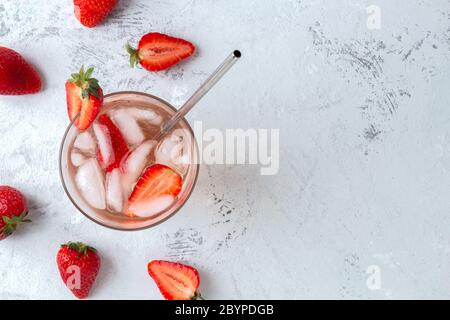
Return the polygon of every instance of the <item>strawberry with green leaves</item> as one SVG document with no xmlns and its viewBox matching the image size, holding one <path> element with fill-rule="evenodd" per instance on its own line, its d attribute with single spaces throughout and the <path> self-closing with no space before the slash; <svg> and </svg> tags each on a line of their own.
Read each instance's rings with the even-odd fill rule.
<svg viewBox="0 0 450 320">
<path fill-rule="evenodd" d="M 85 71 L 84 66 L 82 66 L 79 72 L 71 75 L 71 79 L 68 80 L 65 85 L 66 89 L 66 95 L 68 112 L 70 121 L 73 121 L 77 117 L 74 123 L 77 128 L 82 131 L 89 128 L 98 114 L 103 104 L 103 91 L 99 85 L 98 80 L 92 77 L 95 68 L 89 68 Z"/>
<path fill-rule="evenodd" d="M 16 230 L 17 226 L 23 223 L 30 222 L 32 221 L 26 218 L 28 212 L 27 203 L 25 198 L 21 192 L 16 189 L 9 186 L 0 186 L 0 240 L 2 240 L 9 236 Z"/>
<path fill-rule="evenodd" d="M 64 283 L 72 292 L 77 298 L 82 299 L 87 298 L 100 270 L 101 260 L 96 249 L 81 242 L 71 242 L 62 245 L 57 254 L 56 261 L 62 279 Z"/>
</svg>

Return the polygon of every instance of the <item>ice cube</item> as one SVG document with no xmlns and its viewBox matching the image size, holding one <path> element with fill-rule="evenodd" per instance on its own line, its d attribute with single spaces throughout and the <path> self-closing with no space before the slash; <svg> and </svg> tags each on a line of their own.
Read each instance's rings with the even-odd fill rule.
<svg viewBox="0 0 450 320">
<path fill-rule="evenodd" d="M 106 175 L 106 200 L 108 209 L 113 212 L 121 213 L 123 210 L 123 194 L 121 180 L 121 174 L 120 169 L 115 169 Z"/>
<path fill-rule="evenodd" d="M 123 169 L 125 173 L 136 173 L 140 175 L 147 161 L 149 155 L 151 151 L 156 144 L 156 141 L 148 140 L 133 150 L 126 160 L 123 165 Z"/>
<path fill-rule="evenodd" d="M 161 142 L 157 149 L 155 154 L 156 162 L 163 164 L 171 164 L 173 158 L 175 159 L 179 157 L 179 156 L 182 151 L 182 146 L 180 142 L 176 136 L 170 135 Z"/>
<path fill-rule="evenodd" d="M 106 208 L 105 193 L 104 178 L 100 167 L 96 159 L 92 158 L 86 161 L 78 170 L 75 177 L 75 180 L 80 192 L 87 203 L 94 208 L 102 210 Z"/>
<path fill-rule="evenodd" d="M 124 173 L 122 182 L 124 195 L 125 198 L 128 198 L 131 193 L 133 187 L 136 183 L 147 163 L 150 153 L 156 144 L 156 142 L 150 140 L 143 143 L 132 151 L 123 164 L 122 167 Z"/>
<path fill-rule="evenodd" d="M 77 137 L 74 143 L 74 147 L 86 153 L 90 153 L 94 154 L 96 150 L 96 144 L 94 139 L 91 133 L 86 131 L 81 133 L 77 136 Z"/>
<path fill-rule="evenodd" d="M 102 162 L 104 165 L 104 167 L 107 167 L 115 161 L 115 156 L 112 145 L 111 138 L 108 128 L 106 126 L 99 124 L 94 124 L 93 127 L 98 143 L 98 146 L 102 156 Z"/>
<path fill-rule="evenodd" d="M 157 163 L 163 164 L 175 169 L 184 174 L 186 171 L 190 161 L 190 157 L 189 148 L 190 148 L 189 137 L 183 130 L 177 128 L 174 133 L 167 137 L 160 143 L 155 152 L 155 159 Z"/>
<path fill-rule="evenodd" d="M 162 122 L 162 117 L 155 112 L 155 111 L 147 109 L 134 108 L 130 108 L 128 112 L 137 120 L 141 120 L 149 122 L 151 124 L 156 125 L 160 125 Z"/>
<path fill-rule="evenodd" d="M 87 159 L 86 156 L 85 156 L 77 151 L 72 151 L 71 154 L 71 161 L 74 166 L 78 167 L 82 165 Z"/>
<path fill-rule="evenodd" d="M 145 137 L 143 132 L 135 118 L 130 114 L 128 110 L 122 109 L 112 111 L 110 114 L 111 117 L 114 122 L 119 128 L 122 134 L 126 140 L 130 145 L 135 145 L 139 144 L 144 141 Z"/>
<path fill-rule="evenodd" d="M 157 198 L 151 199 L 147 201 L 138 202 L 133 204 L 129 206 L 127 212 L 133 213 L 135 215 L 139 217 L 151 217 L 169 208 L 174 202 L 175 198 L 170 195 L 162 195 Z"/>
<path fill-rule="evenodd" d="M 122 177 L 122 187 L 123 197 L 127 200 L 130 196 L 136 183 L 139 176 L 135 178 L 132 174 L 123 174 Z"/>
</svg>

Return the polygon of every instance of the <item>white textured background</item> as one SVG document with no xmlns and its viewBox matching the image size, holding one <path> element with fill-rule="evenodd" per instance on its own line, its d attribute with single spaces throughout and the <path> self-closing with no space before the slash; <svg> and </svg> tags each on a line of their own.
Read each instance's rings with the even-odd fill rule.
<svg viewBox="0 0 450 320">
<path fill-rule="evenodd" d="M 37 95 L 21 97 L 0 97 L 0 184 L 10 184 L 24 191 L 30 200 L 32 224 L 22 227 L 15 235 L 0 243 L 0 299 L 27 298 L 73 298 L 60 279 L 54 260 L 59 244 L 71 240 L 84 240 L 101 250 L 103 266 L 91 298 L 158 299 L 162 298 L 146 272 L 147 261 L 156 258 L 179 260 L 198 266 L 202 279 L 201 291 L 206 298 L 450 298 L 450 16 L 449 0 L 418 1 L 404 0 L 355 1 L 269 0 L 122 0 L 107 21 L 95 29 L 84 28 L 74 19 L 71 0 L 0 0 L 0 43 L 19 51 L 37 66 L 45 80 L 45 90 Z M 179 106 L 232 49 L 241 48 L 244 58 L 189 116 L 189 121 L 202 120 L 206 128 L 281 128 L 281 170 L 277 176 L 263 177 L 256 166 L 203 166 L 194 195 L 180 213 L 160 226 L 142 232 L 126 233 L 109 230 L 92 223 L 75 210 L 63 192 L 57 170 L 58 147 L 67 124 L 64 85 L 66 78 L 83 63 L 96 66 L 97 75 L 106 92 L 135 89 L 156 94 Z M 158 31 L 186 38 L 198 46 L 197 56 L 159 75 L 129 68 L 123 45 L 128 40 L 135 42 L 148 31 Z M 382 11 L 382 30 L 368 31 L 366 6 L 379 5 Z M 379 265 L 382 277 L 382 289 L 371 292 L 366 285 L 368 265 Z"/>
</svg>

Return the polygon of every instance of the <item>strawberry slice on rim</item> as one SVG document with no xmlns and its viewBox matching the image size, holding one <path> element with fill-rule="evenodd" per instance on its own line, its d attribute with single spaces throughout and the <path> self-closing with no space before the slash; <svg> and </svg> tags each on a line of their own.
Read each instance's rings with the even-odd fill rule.
<svg viewBox="0 0 450 320">
<path fill-rule="evenodd" d="M 129 198 L 125 214 L 132 217 L 134 216 L 145 217 L 152 216 L 164 210 L 170 206 L 181 191 L 182 187 L 182 178 L 179 174 L 169 167 L 161 164 L 156 164 L 146 169 L 138 181 L 134 189 Z"/>
<path fill-rule="evenodd" d="M 91 77 L 95 68 L 89 68 L 85 71 L 83 65 L 79 72 L 71 75 L 71 79 L 67 80 L 65 85 L 66 89 L 66 94 L 68 113 L 70 121 L 73 121 L 76 116 L 78 115 L 74 122 L 75 125 L 78 129 L 83 131 L 89 128 L 95 119 L 99 112 L 103 103 L 103 92 L 96 79 Z"/>
<path fill-rule="evenodd" d="M 116 168 L 119 168 L 123 159 L 129 152 L 128 144 L 127 143 L 118 127 L 112 122 L 108 115 L 102 114 L 94 125 L 94 131 L 96 135 L 98 143 L 98 160 L 100 165 L 106 172 L 110 172 Z"/>
<path fill-rule="evenodd" d="M 132 68 L 139 63 L 146 69 L 150 71 L 160 71 L 166 69 L 191 56 L 195 51 L 195 46 L 191 43 L 183 39 L 173 37 L 160 33 L 152 32 L 143 36 L 140 41 L 136 50 L 128 44 L 125 46 L 130 56 L 130 63 Z"/>
<path fill-rule="evenodd" d="M 200 278 L 197 270 L 190 266 L 179 263 L 160 260 L 153 260 L 148 265 L 148 273 L 153 278 L 165 299 L 170 300 L 203 300 L 198 290 L 200 283 Z"/>
</svg>

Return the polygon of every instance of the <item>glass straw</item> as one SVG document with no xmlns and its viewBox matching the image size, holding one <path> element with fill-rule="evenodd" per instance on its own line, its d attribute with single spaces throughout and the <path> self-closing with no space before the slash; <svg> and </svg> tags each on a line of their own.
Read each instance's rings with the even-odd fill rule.
<svg viewBox="0 0 450 320">
<path fill-rule="evenodd" d="M 223 62 L 208 78 L 187 101 L 179 109 L 166 123 L 162 125 L 161 131 L 155 136 L 154 140 L 158 141 L 165 135 L 172 130 L 175 125 L 202 99 L 205 94 L 209 92 L 212 88 L 226 73 L 235 63 L 241 56 L 241 52 L 238 50 L 236 50 L 226 58 Z"/>
</svg>

